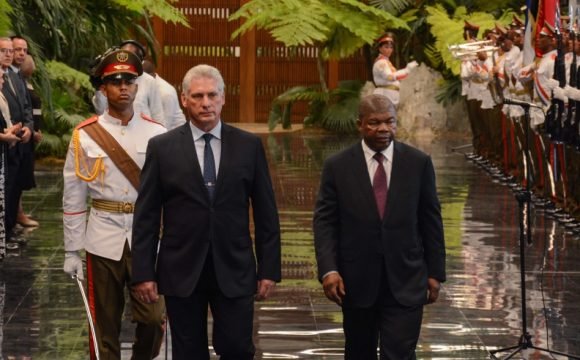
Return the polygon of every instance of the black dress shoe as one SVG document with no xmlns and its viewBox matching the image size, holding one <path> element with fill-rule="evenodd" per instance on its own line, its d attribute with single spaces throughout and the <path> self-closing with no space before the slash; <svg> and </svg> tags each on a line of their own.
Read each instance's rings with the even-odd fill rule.
<svg viewBox="0 0 580 360">
<path fill-rule="evenodd" d="M 18 243 L 12 242 L 7 242 L 6 245 L 6 250 L 17 250 L 19 247 Z"/>
<path fill-rule="evenodd" d="M 27 239 L 24 237 L 20 235 L 11 235 L 7 240 L 7 244 L 12 243 L 18 244 L 19 245 L 23 245 L 27 243 Z"/>
</svg>

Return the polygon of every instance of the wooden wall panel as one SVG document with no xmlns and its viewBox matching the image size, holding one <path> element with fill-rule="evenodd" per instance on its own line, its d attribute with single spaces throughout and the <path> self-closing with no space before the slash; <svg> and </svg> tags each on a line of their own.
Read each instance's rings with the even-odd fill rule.
<svg viewBox="0 0 580 360">
<path fill-rule="evenodd" d="M 161 49 L 158 72 L 181 92 L 181 82 L 186 71 L 194 65 L 205 63 L 217 67 L 223 75 L 226 85 L 226 104 L 223 111 L 223 120 L 231 122 L 243 121 L 265 123 L 268 119 L 272 101 L 278 95 L 292 87 L 301 85 L 314 86 L 320 84 L 316 64 L 317 48 L 312 46 L 301 47 L 290 49 L 275 41 L 264 31 L 256 31 L 241 39 L 231 40 L 231 33 L 241 25 L 239 21 L 228 22 L 227 18 L 239 8 L 240 4 L 249 0 L 181 0 L 174 5 L 187 17 L 192 29 L 180 25 L 164 24 L 157 20 L 155 27 Z M 332 83 L 348 79 L 366 79 L 366 72 L 362 52 L 331 67 L 330 79 L 326 65 L 327 78 Z M 292 122 L 301 123 L 308 112 L 307 103 L 294 104 Z M 247 94 L 251 89 L 255 90 L 253 94 Z"/>
</svg>

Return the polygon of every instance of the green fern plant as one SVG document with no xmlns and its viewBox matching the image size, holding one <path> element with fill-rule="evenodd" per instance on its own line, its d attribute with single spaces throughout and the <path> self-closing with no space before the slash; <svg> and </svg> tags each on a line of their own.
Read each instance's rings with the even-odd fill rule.
<svg viewBox="0 0 580 360">
<path fill-rule="evenodd" d="M 49 74 L 48 82 L 44 82 L 41 86 L 50 86 L 49 94 L 51 95 L 51 101 L 43 103 L 43 141 L 38 145 L 37 152 L 40 156 L 47 156 L 64 157 L 70 140 L 70 133 L 75 126 L 90 115 L 91 109 L 88 104 L 94 91 L 88 79 L 88 75 L 78 71 L 61 62 L 50 61 L 43 64 L 46 74 Z"/>
<path fill-rule="evenodd" d="M 319 87 L 295 87 L 278 96 L 272 105 L 269 120 L 270 129 L 280 122 L 286 128 L 290 127 L 292 105 L 297 101 L 308 101 L 310 113 L 305 120 L 306 124 L 319 124 L 327 128 L 339 131 L 350 131 L 352 120 L 344 115 L 349 112 L 340 105 L 330 100 L 343 90 L 329 90 L 327 85 L 324 62 L 330 59 L 341 59 L 352 55 L 362 47 L 370 44 L 388 28 L 393 29 L 397 28 L 408 29 L 406 22 L 388 12 L 356 0 L 313 0 L 306 2 L 294 0 L 251 0 L 229 17 L 230 21 L 243 19 L 242 25 L 232 33 L 232 39 L 254 28 L 267 30 L 274 39 L 289 47 L 310 45 L 318 48 L 317 66 L 320 82 Z M 398 0 L 399 4 L 406 0 Z"/>
<path fill-rule="evenodd" d="M 335 132 L 342 133 L 348 133 L 356 130 L 356 123 L 360 93 L 364 83 L 360 81 L 344 81 L 339 83 L 338 87 L 327 92 L 322 91 L 318 86 L 307 87 L 303 86 L 293 87 L 277 97 L 273 102 L 269 120 L 269 127 L 271 131 L 280 123 L 285 130 L 291 127 L 291 114 L 293 105 L 298 101 L 308 101 L 309 112 L 304 121 L 305 126 L 320 126 L 325 129 Z"/>
<path fill-rule="evenodd" d="M 436 97 L 437 101 L 447 104 L 457 101 L 461 96 L 459 76 L 461 63 L 460 60 L 454 58 L 448 48 L 451 45 L 464 43 L 463 34 L 463 28 L 465 20 L 478 25 L 482 30 L 480 36 L 485 29 L 491 29 L 495 27 L 496 23 L 503 25 L 507 25 L 511 20 L 514 10 L 508 9 L 502 12 L 497 19 L 492 13 L 484 12 L 476 12 L 468 13 L 466 6 L 457 6 L 450 11 L 440 3 L 432 6 L 425 6 L 425 9 L 428 14 L 426 20 L 430 27 L 431 33 L 435 39 L 434 44 L 426 46 L 424 53 L 433 68 L 438 70 L 445 76 L 440 88 L 440 92 Z"/>
<path fill-rule="evenodd" d="M 10 14 L 11 14 L 13 10 L 9 3 L 5 0 L 0 0 L 0 36 L 3 36 L 10 28 L 11 30 L 11 23 Z"/>
</svg>

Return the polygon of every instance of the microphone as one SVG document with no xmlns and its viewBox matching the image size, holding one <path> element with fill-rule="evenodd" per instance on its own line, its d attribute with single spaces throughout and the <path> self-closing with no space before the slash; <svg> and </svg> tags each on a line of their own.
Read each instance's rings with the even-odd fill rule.
<svg viewBox="0 0 580 360">
<path fill-rule="evenodd" d="M 508 98 L 506 97 L 503 102 L 504 104 L 511 105 L 515 105 L 520 106 L 524 108 L 528 108 L 532 107 L 540 109 L 544 110 L 543 109 L 543 107 L 534 103 L 532 103 L 520 100 Z"/>
</svg>

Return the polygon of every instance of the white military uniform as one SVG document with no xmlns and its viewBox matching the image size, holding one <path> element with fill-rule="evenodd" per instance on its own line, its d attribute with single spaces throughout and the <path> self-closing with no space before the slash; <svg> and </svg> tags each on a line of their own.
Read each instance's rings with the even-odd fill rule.
<svg viewBox="0 0 580 360">
<path fill-rule="evenodd" d="M 136 82 L 138 89 L 133 105 L 136 114 L 142 113 L 165 126 L 165 117 L 158 85 L 154 78 L 150 75 L 144 72 L 142 75 L 137 77 Z M 96 113 L 100 115 L 104 113 L 107 108 L 107 100 L 103 93 L 98 89 L 93 97 L 93 103 Z"/>
<path fill-rule="evenodd" d="M 86 220 L 87 198 L 134 203 L 137 197 L 137 191 L 107 155 L 83 129 L 82 125 L 78 131 L 81 155 L 79 164 L 75 164 L 75 147 L 72 140 L 68 151 L 63 171 L 64 179 L 63 204 L 64 246 L 66 251 L 77 251 L 83 249 L 93 254 L 116 261 L 121 259 L 126 241 L 130 244 L 132 232 L 133 213 L 113 213 L 91 208 L 88 223 Z M 161 125 L 136 114 L 126 126 L 121 126 L 121 121 L 106 113 L 98 117 L 98 122 L 112 135 L 139 167 L 143 166 L 148 142 L 151 137 L 166 132 L 165 128 Z M 102 164 L 95 179 L 89 182 L 85 181 L 78 176 L 74 165 L 78 165 L 82 175 L 85 176 L 92 170 L 98 158 L 102 158 Z"/>
<path fill-rule="evenodd" d="M 397 107 L 400 99 L 399 89 L 400 85 L 400 81 L 407 77 L 409 73 L 408 69 L 404 69 L 398 70 L 395 68 L 387 57 L 381 54 L 377 58 L 373 66 L 373 79 L 376 86 L 374 93 L 385 96 L 390 99 L 393 104 Z"/>
<path fill-rule="evenodd" d="M 551 104 L 551 97 L 552 97 L 549 80 L 553 79 L 554 69 L 554 64 L 557 54 L 557 49 L 546 53 L 538 61 L 527 66 L 520 71 L 522 78 L 532 78 L 534 91 L 533 94 L 533 102 L 543 107 L 546 111 Z M 538 125 L 544 123 L 545 119 L 544 113 L 541 109 L 531 108 L 530 112 L 531 126 L 535 128 Z"/>
<path fill-rule="evenodd" d="M 165 125 L 168 131 L 185 123 L 186 119 L 180 106 L 179 99 L 174 86 L 157 74 L 155 78 L 158 87 L 162 102 L 165 119 Z"/>
<path fill-rule="evenodd" d="M 491 78 L 492 60 L 489 58 L 484 61 L 478 60 L 473 61 L 470 69 L 470 76 L 471 82 L 470 84 L 468 98 L 474 98 L 481 101 L 481 109 L 490 109 L 496 106 L 489 88 L 489 83 Z"/>
</svg>

